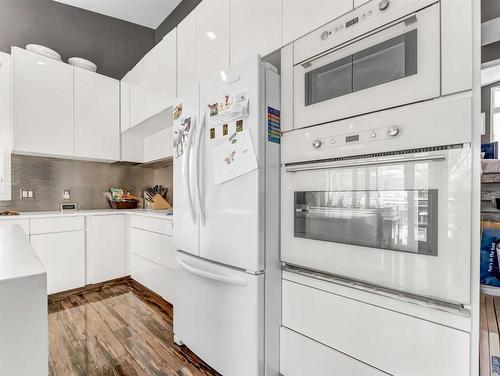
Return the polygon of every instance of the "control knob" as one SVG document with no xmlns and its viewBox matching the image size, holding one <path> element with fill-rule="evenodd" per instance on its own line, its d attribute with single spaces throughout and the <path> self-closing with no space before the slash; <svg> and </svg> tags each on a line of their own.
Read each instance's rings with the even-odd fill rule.
<svg viewBox="0 0 500 376">
<path fill-rule="evenodd" d="M 379 5 L 379 9 L 382 11 L 386 10 L 389 6 L 390 4 L 389 0 L 380 0 Z"/>
<path fill-rule="evenodd" d="M 323 142 L 319 139 L 315 139 L 317 140 L 314 140 L 312 144 L 313 148 L 318 149 L 321 147 L 322 143 Z"/>
<path fill-rule="evenodd" d="M 388 136 L 393 137 L 394 137 L 398 136 L 400 132 L 400 129 L 401 128 L 393 126 L 395 127 L 389 127 L 387 131 Z"/>
</svg>

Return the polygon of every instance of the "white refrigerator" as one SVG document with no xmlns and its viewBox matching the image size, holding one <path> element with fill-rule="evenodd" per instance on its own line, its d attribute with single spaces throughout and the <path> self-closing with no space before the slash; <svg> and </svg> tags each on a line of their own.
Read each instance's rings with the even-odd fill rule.
<svg viewBox="0 0 500 376">
<path fill-rule="evenodd" d="M 281 318 L 281 277 L 279 257 L 280 111 L 280 77 L 275 67 L 261 61 L 259 56 L 254 56 L 238 66 L 218 72 L 178 99 L 174 111 L 174 239 L 177 263 L 175 274 L 176 294 L 174 309 L 174 330 L 176 342 L 185 344 L 209 365 L 223 375 L 238 376 L 279 375 L 279 329 Z"/>
</svg>

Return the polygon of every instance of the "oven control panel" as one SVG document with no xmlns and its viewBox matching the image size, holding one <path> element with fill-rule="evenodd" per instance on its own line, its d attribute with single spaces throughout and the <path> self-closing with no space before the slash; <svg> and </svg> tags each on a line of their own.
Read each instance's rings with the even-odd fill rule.
<svg viewBox="0 0 500 376">
<path fill-rule="evenodd" d="M 294 42 L 294 64 L 301 64 L 306 60 L 323 53 L 328 50 L 339 46 L 396 20 L 406 16 L 437 2 L 439 0 L 371 0 L 331 22 L 317 29 Z"/>
<path fill-rule="evenodd" d="M 396 125 L 389 126 L 351 133 L 337 135 L 329 137 L 317 138 L 312 141 L 311 145 L 313 149 L 319 149 L 340 147 L 348 145 L 361 144 L 397 138 L 401 135 L 402 128 Z"/>
</svg>

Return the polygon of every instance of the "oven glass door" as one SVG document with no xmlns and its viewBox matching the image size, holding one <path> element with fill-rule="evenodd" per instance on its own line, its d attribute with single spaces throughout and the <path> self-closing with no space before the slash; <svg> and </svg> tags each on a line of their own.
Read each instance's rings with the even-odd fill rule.
<svg viewBox="0 0 500 376">
<path fill-rule="evenodd" d="M 398 251 L 408 252 L 425 255 L 438 256 L 438 189 L 409 189 L 407 190 L 323 191 L 303 191 L 295 192 L 295 203 L 294 236 L 311 239 Z"/>
<path fill-rule="evenodd" d="M 283 262 L 395 290 L 456 303 L 468 303 L 470 299 L 470 224 L 471 218 L 470 147 L 455 149 L 379 157 L 372 159 L 353 159 L 350 164 L 344 160 L 324 163 L 282 167 L 282 236 L 281 256 Z"/>
<path fill-rule="evenodd" d="M 350 43 L 298 64 L 294 66 L 294 122 L 296 128 L 323 123 L 439 96 L 440 92 L 440 32 L 439 3 L 410 15 L 382 29 L 355 40 Z"/>
<path fill-rule="evenodd" d="M 356 92 L 365 89 L 417 74 L 417 30 L 414 29 L 338 60 L 320 66 L 305 73 L 305 102 L 306 106 Z"/>
</svg>

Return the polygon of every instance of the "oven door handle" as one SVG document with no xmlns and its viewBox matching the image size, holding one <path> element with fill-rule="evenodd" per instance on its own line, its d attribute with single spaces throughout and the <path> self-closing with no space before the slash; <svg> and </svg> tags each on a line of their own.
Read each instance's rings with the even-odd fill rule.
<svg viewBox="0 0 500 376">
<path fill-rule="evenodd" d="M 371 166 L 392 164 L 405 163 L 429 161 L 441 161 L 446 160 L 446 155 L 433 155 L 431 156 L 411 157 L 374 160 L 366 160 L 364 161 L 355 159 L 349 162 L 343 161 L 339 161 L 297 165 L 289 166 L 285 166 L 285 172 L 297 172 L 313 170 L 333 169 L 337 168 L 356 167 Z"/>
</svg>

